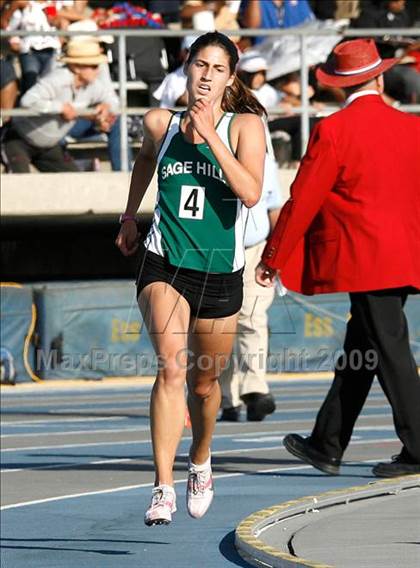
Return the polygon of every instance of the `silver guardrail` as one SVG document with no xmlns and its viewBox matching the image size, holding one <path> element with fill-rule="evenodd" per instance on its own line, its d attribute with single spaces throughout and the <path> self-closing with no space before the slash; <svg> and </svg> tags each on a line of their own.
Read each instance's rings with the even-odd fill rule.
<svg viewBox="0 0 420 568">
<path fill-rule="evenodd" d="M 306 148 L 309 137 L 309 117 L 314 114 L 321 116 L 336 111 L 340 107 L 330 107 L 320 112 L 311 109 L 308 96 L 308 84 L 309 68 L 307 62 L 307 52 L 306 37 L 311 36 L 362 37 L 413 37 L 420 36 L 420 28 L 383 29 L 348 29 L 340 30 L 324 28 L 320 29 L 315 29 L 305 26 L 295 28 L 277 29 L 253 29 L 247 28 L 236 30 L 223 30 L 224 34 L 229 36 L 256 37 L 276 37 L 293 35 L 300 38 L 300 45 L 301 65 L 300 72 L 301 94 L 301 106 L 293 108 L 294 112 L 301 115 L 301 125 L 302 155 Z M 118 91 L 120 102 L 121 130 L 121 162 L 123 170 L 127 171 L 128 144 L 127 127 L 127 116 L 137 114 L 144 114 L 150 108 L 146 107 L 127 108 L 127 91 L 131 90 L 127 78 L 126 53 L 126 37 L 173 37 L 200 36 L 204 31 L 189 29 L 174 30 L 166 29 L 101 29 L 93 31 L 76 31 L 60 30 L 35 32 L 18 30 L 14 31 L 8 31 L 2 30 L 2 37 L 23 36 L 61 36 L 68 37 L 85 35 L 92 36 L 112 35 L 118 39 L 119 68 L 118 79 Z M 38 114 L 22 109 L 14 109 L 9 111 L 2 110 L 1 115 L 6 116 L 34 116 Z M 398 107 L 408 112 L 419 112 L 420 105 L 402 105 Z M 268 109 L 271 114 L 283 114 L 280 109 Z"/>
</svg>

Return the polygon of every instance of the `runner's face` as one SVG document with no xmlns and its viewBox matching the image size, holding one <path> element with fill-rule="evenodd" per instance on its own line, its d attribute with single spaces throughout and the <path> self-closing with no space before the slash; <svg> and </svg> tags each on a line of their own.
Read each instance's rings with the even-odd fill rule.
<svg viewBox="0 0 420 568">
<path fill-rule="evenodd" d="M 186 69 L 187 77 L 187 88 L 190 101 L 195 101 L 199 99 L 204 98 L 212 102 L 221 102 L 226 87 L 232 84 L 233 78 L 230 72 L 229 63 L 229 57 L 223 48 L 216 46 L 207 46 L 199 51 Z"/>
</svg>

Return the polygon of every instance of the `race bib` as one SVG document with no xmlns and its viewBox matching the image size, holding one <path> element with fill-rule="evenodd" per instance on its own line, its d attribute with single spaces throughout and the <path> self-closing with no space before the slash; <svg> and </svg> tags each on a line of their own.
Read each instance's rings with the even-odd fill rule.
<svg viewBox="0 0 420 568">
<path fill-rule="evenodd" d="M 205 192 L 205 188 L 201 186 L 183 185 L 181 189 L 179 212 L 179 217 L 191 219 L 202 220 L 204 214 Z"/>
</svg>

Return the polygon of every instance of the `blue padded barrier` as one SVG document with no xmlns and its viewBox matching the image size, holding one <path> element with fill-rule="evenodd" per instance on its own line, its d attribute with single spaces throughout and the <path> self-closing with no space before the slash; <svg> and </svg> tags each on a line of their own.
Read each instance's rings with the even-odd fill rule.
<svg viewBox="0 0 420 568">
<path fill-rule="evenodd" d="M 36 368 L 43 378 L 77 378 L 98 379 L 108 376 L 154 375 L 158 364 L 135 299 L 135 287 L 132 281 L 106 281 L 40 284 L 34 285 L 34 293 L 38 311 L 38 330 L 40 345 L 36 357 Z M 290 293 L 283 298 L 276 297 L 269 311 L 269 354 L 267 368 L 269 372 L 301 372 L 330 371 L 341 353 L 349 307 L 348 295 L 344 294 L 333 294 L 308 297 Z M 407 303 L 406 311 L 409 322 L 411 344 L 417 363 L 420 364 L 420 296 L 411 296 Z M 360 354 L 355 353 L 353 362 L 356 366 L 361 364 Z"/>
<path fill-rule="evenodd" d="M 99 379 L 105 376 L 130 376 L 155 374 L 153 350 L 142 322 L 135 296 L 135 288 L 132 281 L 98 281 L 90 282 L 59 283 L 34 285 L 35 299 L 38 309 L 38 331 L 40 338 L 40 347 L 37 352 L 36 359 L 37 368 L 43 378 L 76 378 Z"/>
<path fill-rule="evenodd" d="M 33 309 L 33 294 L 31 288 L 11 283 L 2 283 L 1 288 L 0 353 L 1 383 L 10 384 L 39 379 L 33 374 L 34 354 L 34 346 L 30 340 L 35 316 Z"/>
<path fill-rule="evenodd" d="M 349 299 L 347 294 L 326 294 L 307 297 L 289 292 L 285 297 L 276 297 L 269 311 L 269 353 L 267 365 L 268 371 L 274 372 L 281 371 L 291 372 L 322 371 L 331 371 L 342 352 L 347 321 L 349 317 Z M 409 325 L 411 346 L 418 365 L 420 363 L 420 295 L 409 296 L 405 309 Z M 355 351 L 352 355 L 352 364 L 356 366 L 373 362 L 373 352 L 363 356 Z M 363 357 L 368 357 L 364 362 Z"/>
</svg>

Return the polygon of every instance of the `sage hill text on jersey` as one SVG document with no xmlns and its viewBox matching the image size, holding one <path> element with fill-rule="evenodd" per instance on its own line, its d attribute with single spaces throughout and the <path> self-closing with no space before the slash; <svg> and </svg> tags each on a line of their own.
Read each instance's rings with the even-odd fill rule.
<svg viewBox="0 0 420 568">
<path fill-rule="evenodd" d="M 186 161 L 180 162 L 175 162 L 166 164 L 161 167 L 160 172 L 161 179 L 164 180 L 171 176 L 187 174 L 196 175 L 204 175 L 222 182 L 226 184 L 226 180 L 224 179 L 222 169 L 208 162 L 192 161 Z"/>
</svg>

